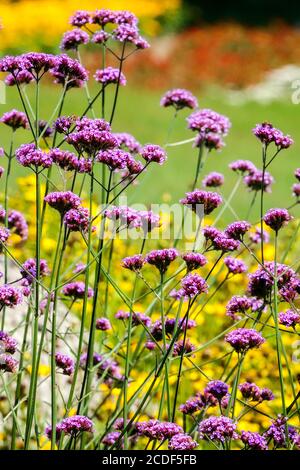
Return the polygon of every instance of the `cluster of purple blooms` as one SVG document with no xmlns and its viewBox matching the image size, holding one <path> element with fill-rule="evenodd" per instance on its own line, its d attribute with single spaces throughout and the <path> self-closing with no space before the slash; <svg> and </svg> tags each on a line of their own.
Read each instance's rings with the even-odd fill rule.
<svg viewBox="0 0 300 470">
<path fill-rule="evenodd" d="M 115 222 L 118 221 L 119 223 L 118 231 L 122 228 L 134 229 L 142 229 L 145 234 L 160 226 L 160 217 L 156 214 L 151 211 L 139 211 L 131 208 L 127 206 L 111 206 L 110 208 L 105 210 L 104 214 L 106 218 L 111 220 Z"/>
<path fill-rule="evenodd" d="M 123 381 L 124 377 L 121 373 L 120 367 L 116 361 L 109 359 L 105 359 L 101 354 L 95 353 L 93 355 L 93 362 L 92 360 L 93 365 L 97 370 L 97 377 L 103 379 L 103 382 L 110 386 L 111 386 L 117 382 Z M 88 357 L 88 353 L 83 353 L 80 358 L 80 366 L 84 369 L 86 368 Z"/>
<path fill-rule="evenodd" d="M 294 142 L 292 138 L 288 135 L 284 135 L 280 130 L 274 127 L 269 123 L 265 122 L 257 125 L 253 130 L 253 134 L 266 146 L 271 145 L 269 144 L 274 143 L 278 149 L 286 149 L 291 146 Z"/>
<path fill-rule="evenodd" d="M 222 186 L 224 183 L 224 177 L 221 173 L 217 172 L 211 172 L 202 180 L 202 184 L 204 187 L 215 188 Z"/>
<path fill-rule="evenodd" d="M 162 98 L 160 102 L 162 107 L 170 107 L 170 106 L 174 107 L 177 112 L 182 109 L 187 108 L 193 109 L 198 107 L 198 101 L 192 93 L 187 90 L 183 89 L 174 89 L 166 92 Z"/>
<path fill-rule="evenodd" d="M 55 360 L 56 366 L 60 369 L 61 369 L 63 374 L 69 376 L 73 374 L 75 366 L 75 363 L 73 359 L 67 355 L 57 352 L 55 355 Z"/>
<path fill-rule="evenodd" d="M 239 328 L 232 331 L 225 336 L 225 341 L 228 342 L 237 353 L 245 354 L 248 350 L 260 347 L 265 341 L 262 335 L 257 331 L 253 329 Z"/>
<path fill-rule="evenodd" d="M 246 382 L 239 385 L 239 389 L 243 397 L 247 400 L 258 401 L 256 402 L 270 401 L 274 399 L 274 396 L 271 390 L 267 388 L 260 388 L 254 383 Z"/>
<path fill-rule="evenodd" d="M 205 191 L 197 189 L 193 191 L 186 193 L 186 197 L 180 200 L 181 204 L 189 207 L 195 212 L 200 215 L 202 214 L 201 208 L 203 207 L 203 211 L 204 215 L 208 215 L 222 204 L 222 197 L 218 193 Z"/>
<path fill-rule="evenodd" d="M 11 373 L 15 372 L 17 368 L 18 362 L 12 355 L 16 352 L 18 343 L 15 339 L 4 331 L 0 331 L 0 371 Z"/>
<path fill-rule="evenodd" d="M 93 297 L 94 293 L 92 288 L 90 287 L 86 288 L 85 283 L 81 281 L 76 281 L 66 284 L 62 289 L 62 294 L 67 297 L 70 297 L 74 299 L 82 299 L 86 296 L 85 295 L 89 298 Z"/>
<path fill-rule="evenodd" d="M 93 427 L 93 423 L 90 419 L 85 416 L 78 415 L 74 415 L 66 418 L 56 425 L 56 440 L 58 441 L 62 435 L 62 434 L 67 435 L 73 436 L 77 436 L 84 432 L 89 432 L 89 433 L 93 432 L 94 428 Z M 45 433 L 50 440 L 52 435 L 52 430 L 51 426 L 48 426 L 45 431 Z"/>
<path fill-rule="evenodd" d="M 20 237 L 22 241 L 26 241 L 28 237 L 28 225 L 22 213 L 16 210 L 9 210 L 8 213 L 7 219 L 8 229 L 12 231 Z M 0 207 L 0 221 L 1 223 L 5 223 L 6 215 L 5 209 L 4 209 Z"/>
<path fill-rule="evenodd" d="M 187 118 L 188 124 L 188 128 L 194 131 L 199 132 L 195 140 L 195 146 L 199 147 L 203 146 L 210 150 L 215 149 L 219 149 L 223 147 L 224 143 L 223 138 L 228 134 L 231 124 L 228 118 L 210 109 L 203 109 L 193 113 Z"/>
</svg>

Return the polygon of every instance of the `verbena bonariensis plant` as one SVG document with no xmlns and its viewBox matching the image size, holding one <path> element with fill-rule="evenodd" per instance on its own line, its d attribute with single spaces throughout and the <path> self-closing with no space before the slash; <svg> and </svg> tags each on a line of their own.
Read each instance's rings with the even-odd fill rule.
<svg viewBox="0 0 300 470">
<path fill-rule="evenodd" d="M 300 316 L 297 305 L 300 289 L 297 261 L 291 255 L 298 229 L 289 211 L 299 203 L 299 182 L 293 185 L 296 202 L 290 207 L 264 210 L 264 199 L 274 183 L 268 169 L 277 155 L 293 144 L 292 139 L 268 123 L 258 124 L 253 131 L 262 147 L 262 170 L 248 160 L 235 160 L 229 166 L 239 177 L 227 200 L 220 194 L 225 177 L 216 171 L 205 176 L 201 186 L 200 179 L 207 156 L 224 146 L 224 139 L 230 128 L 230 119 L 209 109 L 198 109 L 197 99 L 188 91 L 180 89 L 168 91 L 161 100 L 161 106 L 174 108 L 174 119 L 185 107 L 193 110 L 187 121 L 195 136 L 182 142 L 168 143 L 164 147 L 154 144 L 141 145 L 131 134 L 113 132 L 120 88 L 125 85 L 124 64 L 132 52 L 149 46 L 139 33 L 136 16 L 126 11 L 99 10 L 94 12 L 77 11 L 71 19 L 72 30 L 65 33 L 61 45 L 71 56 L 30 53 L 0 59 L 0 70 L 7 73 L 6 85 L 16 87 L 23 110 L 6 112 L 0 121 L 11 129 L 11 145 L 1 153 L 8 163 L 0 172 L 4 190 L 0 232 L 2 262 L 0 354 L 2 434 L 3 448 L 102 449 L 168 449 L 172 450 L 207 449 L 294 449 L 300 447 L 297 365 L 290 360 L 291 346 L 299 333 Z M 120 197 L 156 164 L 163 165 L 166 159 L 166 148 L 192 142 L 198 157 L 191 189 L 180 201 L 183 217 L 167 240 L 159 237 L 166 225 L 158 214 L 124 205 Z M 34 179 L 34 194 L 23 213 L 15 209 L 26 206 L 22 200 L 16 207 L 10 178 L 16 165 L 26 167 Z M 94 97 L 89 84 L 89 75 L 81 61 L 79 49 L 91 42 L 100 49 L 102 67 L 93 74 L 98 87 Z M 50 118 L 45 121 L 40 103 L 41 82 L 50 76 L 62 90 Z M 244 220 L 237 220 L 230 204 L 243 182 L 253 195 Z M 65 98 L 73 88 L 83 88 L 86 101 L 80 116 L 64 115 Z M 185 240 L 181 230 L 190 214 L 197 222 L 193 240 Z M 215 226 L 227 210 L 233 213 L 234 221 L 222 230 Z M 16 148 L 14 137 L 20 128 L 29 130 L 26 142 Z M 51 250 L 45 250 L 43 242 L 51 234 L 57 238 Z M 293 227 L 288 243 L 281 236 L 288 223 Z M 254 200 L 260 198 L 260 215 L 254 214 Z M 116 61 L 116 67 L 107 66 L 107 59 Z M 29 86 L 35 93 L 26 94 Z M 203 212 L 206 225 L 201 225 Z M 300 180 L 298 168 L 294 175 Z M 292 265 L 283 264 L 291 258 Z M 217 211 L 214 221 L 211 214 Z"/>
</svg>

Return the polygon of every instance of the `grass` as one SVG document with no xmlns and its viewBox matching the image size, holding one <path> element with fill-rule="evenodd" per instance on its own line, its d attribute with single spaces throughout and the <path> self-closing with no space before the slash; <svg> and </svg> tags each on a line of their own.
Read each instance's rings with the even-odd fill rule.
<svg viewBox="0 0 300 470">
<path fill-rule="evenodd" d="M 220 152 L 210 153 L 203 174 L 213 171 L 219 171 L 225 174 L 227 195 L 235 183 L 236 175 L 228 169 L 228 164 L 235 159 L 250 159 L 260 168 L 260 143 L 253 137 L 251 130 L 257 122 L 269 121 L 295 138 L 295 144 L 291 149 L 281 152 L 269 170 L 276 180 L 275 193 L 266 196 L 266 207 L 288 207 L 293 201 L 290 188 L 294 182 L 293 171 L 299 165 L 300 143 L 298 139 L 298 107 L 290 101 L 276 102 L 266 105 L 249 102 L 238 106 L 230 105 L 220 91 L 212 90 L 198 96 L 201 107 L 210 107 L 221 113 L 225 114 L 232 120 L 232 128 L 226 140 L 226 147 Z M 117 112 L 113 127 L 113 131 L 128 131 L 143 143 L 151 142 L 163 145 L 166 141 L 169 126 L 172 119 L 172 110 L 160 108 L 159 103 L 161 93 L 127 87 L 121 89 Z M 131 202 L 142 202 L 158 204 L 162 202 L 177 202 L 189 188 L 193 178 L 198 151 L 187 145 L 168 149 L 168 162 L 161 167 L 153 165 L 143 177 L 140 185 L 131 190 Z M 45 86 L 41 96 L 41 119 L 48 119 L 59 97 L 60 90 L 53 86 Z M 83 90 L 71 90 L 67 98 L 63 114 L 81 114 L 86 104 Z M 172 142 L 190 138 L 194 135 L 186 129 L 186 120 L 187 112 L 182 111 L 175 122 L 171 138 Z M 239 218 L 245 218 L 251 195 L 242 185 L 233 204 Z M 16 92 L 13 88 L 7 88 L 7 103 L 1 107 L 3 112 L 13 108 L 22 109 Z M 0 135 L 0 146 L 9 147 L 10 130 L 1 124 Z M 12 185 L 19 176 L 28 174 L 28 170 L 14 164 Z M 28 142 L 29 132 L 17 131 L 16 144 Z M 224 222 L 233 217 L 229 214 L 225 218 Z M 29 88 L 29 97 L 33 92 L 33 88 Z M 100 116 L 100 103 L 98 103 L 98 110 Z M 2 193 L 3 178 L 0 184 Z M 112 101 L 109 95 L 108 104 Z"/>
</svg>

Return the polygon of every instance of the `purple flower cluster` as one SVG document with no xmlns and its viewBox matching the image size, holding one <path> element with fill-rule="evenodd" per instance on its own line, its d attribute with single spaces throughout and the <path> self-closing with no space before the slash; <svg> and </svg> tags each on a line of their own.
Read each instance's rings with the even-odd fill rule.
<svg viewBox="0 0 300 470">
<path fill-rule="evenodd" d="M 271 176 L 269 172 L 265 172 L 265 174 L 260 170 L 255 170 L 244 177 L 244 181 L 245 185 L 250 189 L 248 190 L 256 191 L 260 191 L 263 189 L 264 192 L 271 192 L 271 185 L 273 184 L 274 180 L 272 176 Z"/>
<path fill-rule="evenodd" d="M 254 232 L 249 233 L 249 238 L 252 243 L 256 244 L 260 244 L 262 237 L 264 243 L 268 243 L 270 239 L 270 237 L 268 233 L 264 229 L 261 235 L 261 230 L 260 228 L 256 228 Z"/>
<path fill-rule="evenodd" d="M 191 299 L 203 293 L 208 293 L 208 286 L 206 281 L 201 276 L 196 273 L 190 273 L 185 276 L 181 281 L 181 287 L 178 291 L 174 290 L 169 295 L 177 299 L 182 299 L 186 300 Z"/>
<path fill-rule="evenodd" d="M 93 423 L 90 419 L 85 416 L 77 415 L 73 415 L 75 416 L 68 417 L 64 419 L 59 423 L 57 424 L 56 429 L 56 439 L 59 440 L 62 434 L 62 433 L 73 436 L 77 436 L 83 432 L 93 432 Z M 46 427 L 45 433 L 50 440 L 53 432 L 52 431 L 51 427 Z"/>
<path fill-rule="evenodd" d="M 55 78 L 54 83 L 60 84 L 68 89 L 75 87 L 82 87 L 88 79 L 88 74 L 84 67 L 76 60 L 71 58 L 64 54 L 56 56 L 55 65 L 50 71 L 51 75 Z"/>
<path fill-rule="evenodd" d="M 273 262 L 265 262 L 265 268 L 259 268 L 254 272 L 249 275 L 248 291 L 252 296 L 268 300 L 271 294 L 274 283 L 275 266 Z M 277 263 L 277 282 L 279 293 L 284 300 L 293 300 L 300 292 L 300 279 L 293 269 L 283 264 Z"/>
<path fill-rule="evenodd" d="M 46 196 L 45 196 L 44 200 L 49 206 L 53 208 L 59 212 L 63 215 L 67 212 L 72 209 L 78 209 L 81 203 L 80 197 L 70 191 L 64 192 L 54 192 L 50 193 Z"/>
<path fill-rule="evenodd" d="M 0 342 L 3 348 L 5 353 L 14 354 L 16 351 L 18 343 L 17 342 L 14 338 L 5 332 L 4 331 L 0 331 Z"/>
<path fill-rule="evenodd" d="M 200 207 L 198 206 L 203 206 L 204 214 L 207 215 L 211 213 L 211 212 L 222 204 L 222 197 L 218 193 L 205 191 L 197 189 L 192 192 L 186 193 L 186 197 L 180 200 L 180 203 L 184 205 L 189 206 L 194 212 L 199 213 Z"/>
<path fill-rule="evenodd" d="M 87 296 L 87 298 L 89 298 L 93 297 L 94 293 L 92 288 L 88 287 L 87 290 L 87 294 L 86 292 L 85 283 L 80 281 L 76 281 L 78 282 L 73 282 L 65 285 L 62 290 L 63 295 L 67 297 L 71 297 L 75 299 L 83 299 L 85 296 L 85 292 Z"/>
<path fill-rule="evenodd" d="M 57 352 L 55 355 L 55 360 L 56 366 L 60 369 L 62 369 L 63 374 L 69 376 L 73 374 L 75 365 L 74 361 L 70 356 Z"/>
<path fill-rule="evenodd" d="M 126 86 L 126 78 L 125 76 L 119 69 L 115 68 L 109 66 L 104 69 L 100 70 L 96 70 L 94 77 L 97 82 L 103 84 L 103 85 L 114 84 L 118 84 L 122 86 Z"/>
<path fill-rule="evenodd" d="M 270 209 L 265 215 L 263 219 L 266 224 L 267 225 L 273 230 L 277 233 L 278 231 L 292 219 L 292 217 L 286 209 L 281 209 L 277 208 L 275 209 Z"/>
<path fill-rule="evenodd" d="M 284 312 L 280 312 L 278 316 L 279 323 L 287 327 L 291 327 L 295 328 L 298 323 L 299 325 L 300 321 L 300 315 L 298 311 L 295 311 L 291 309 L 288 310 Z"/>
<path fill-rule="evenodd" d="M 0 357 L 0 371 L 11 373 L 12 373 L 16 372 L 18 363 L 18 361 L 13 357 L 9 354 L 2 354 Z"/>
<path fill-rule="evenodd" d="M 23 241 L 27 240 L 28 236 L 28 225 L 23 215 L 18 211 L 14 210 L 10 210 L 8 213 L 8 228 L 21 237 L 22 241 Z M 6 214 L 4 209 L 0 208 L 0 221 L 1 223 L 5 223 L 5 216 Z"/>
<path fill-rule="evenodd" d="M 169 441 L 168 446 L 169 451 L 170 450 L 179 450 L 183 451 L 188 450 L 192 450 L 198 446 L 197 442 L 193 440 L 191 436 L 187 434 L 183 434 L 182 433 L 174 435 Z"/>
<path fill-rule="evenodd" d="M 127 257 L 122 260 L 122 265 L 123 267 L 132 271 L 139 272 L 142 268 L 145 263 L 145 261 L 142 255 L 138 254 L 133 256 Z"/>
<path fill-rule="evenodd" d="M 237 353 L 242 353 L 242 354 L 246 353 L 250 349 L 257 348 L 263 344 L 265 340 L 260 333 L 253 329 L 239 328 L 232 331 L 225 336 L 225 341 L 229 343 Z"/>
<path fill-rule="evenodd" d="M 237 240 L 242 240 L 244 236 L 248 231 L 250 229 L 251 225 L 249 222 L 245 221 L 236 221 L 227 226 L 227 227 L 224 232 L 227 237 L 230 238 Z"/>
<path fill-rule="evenodd" d="M 91 42 L 95 44 L 105 44 L 111 36 L 110 34 L 103 30 L 99 30 L 94 33 L 91 39 Z"/>
<path fill-rule="evenodd" d="M 138 211 L 129 207 L 125 206 L 111 206 L 111 208 L 104 211 L 105 217 L 114 221 L 119 221 L 120 227 L 125 228 L 123 227 L 131 228 L 135 228 L 142 229 L 144 233 L 150 232 L 155 228 L 160 226 L 160 217 L 151 211 Z"/>
<path fill-rule="evenodd" d="M 63 219 L 64 223 L 70 231 L 77 232 L 77 231 L 82 232 L 88 232 L 90 225 L 90 214 L 88 209 L 80 206 L 80 207 L 68 210 L 65 214 Z M 96 229 L 92 225 L 91 230 L 93 231 Z"/>
<path fill-rule="evenodd" d="M 167 439 L 171 439 L 174 436 L 183 433 L 181 426 L 171 422 L 167 422 L 156 420 L 148 420 L 150 421 L 140 422 L 136 423 L 136 428 L 139 435 L 145 436 L 150 439 L 156 439 L 160 441 L 163 441 Z"/>
<path fill-rule="evenodd" d="M 205 187 L 212 187 L 214 188 L 222 186 L 224 183 L 224 177 L 221 173 L 215 172 L 210 172 L 202 181 L 202 185 Z"/>
<path fill-rule="evenodd" d="M 193 113 L 187 118 L 188 124 L 188 128 L 193 131 L 197 131 L 198 135 L 195 141 L 195 146 L 201 146 L 203 145 L 209 149 L 220 149 L 224 144 L 222 138 L 227 135 L 230 128 L 231 124 L 228 118 L 212 110 L 208 109 L 203 109 Z"/>
<path fill-rule="evenodd" d="M 210 382 L 209 382 L 205 388 L 205 392 L 209 393 L 210 394 L 215 398 L 220 401 L 223 397 L 227 396 L 229 388 L 227 384 L 224 382 L 220 380 L 215 380 Z"/>
<path fill-rule="evenodd" d="M 165 162 L 167 158 L 166 153 L 160 146 L 151 144 L 148 144 L 143 147 L 141 151 L 141 155 L 147 163 L 155 162 L 161 165 Z"/>
<path fill-rule="evenodd" d="M 50 154 L 42 151 L 42 150 L 36 148 L 35 144 L 22 144 L 16 151 L 16 157 L 20 164 L 25 167 L 32 167 L 30 166 L 36 167 L 49 168 L 53 162 Z"/>
<path fill-rule="evenodd" d="M 254 173 L 257 170 L 255 166 L 251 161 L 247 160 L 238 160 L 229 164 L 229 168 L 235 172 L 243 174 L 247 173 L 250 174 Z"/>
<path fill-rule="evenodd" d="M 93 358 L 93 365 L 97 367 L 97 374 L 98 378 L 103 378 L 103 382 L 110 386 L 116 381 L 122 381 L 123 379 L 119 366 L 117 362 L 109 359 L 106 360 L 103 356 L 97 353 L 94 353 Z M 80 366 L 84 369 L 87 364 L 87 360 L 88 356 L 86 352 L 80 356 Z"/>
<path fill-rule="evenodd" d="M 37 276 L 37 274 L 36 259 L 30 258 L 24 262 L 20 271 L 20 273 L 23 279 L 26 283 L 26 285 L 30 285 L 33 283 Z M 40 277 L 44 277 L 48 275 L 49 275 L 50 271 L 46 260 L 42 259 L 40 260 L 39 275 Z"/>
<path fill-rule="evenodd" d="M 244 399 L 251 400 L 260 402 L 267 401 L 271 401 L 275 398 L 271 390 L 267 388 L 260 388 L 254 383 L 246 382 L 239 385 L 239 389 Z"/>
<path fill-rule="evenodd" d="M 96 329 L 99 330 L 104 331 L 111 330 L 111 324 L 109 320 L 107 318 L 103 317 L 102 318 L 98 318 L 96 321 Z"/>
<path fill-rule="evenodd" d="M 226 257 L 224 260 L 224 264 L 225 264 L 230 274 L 241 274 L 247 271 L 247 269 L 248 269 L 246 265 L 243 261 L 233 257 Z"/>
<path fill-rule="evenodd" d="M 171 335 L 175 332 L 176 326 L 182 331 L 186 329 L 188 330 L 196 326 L 195 320 L 184 320 L 180 317 L 177 321 L 173 318 L 166 317 L 164 326 L 166 335 Z M 153 324 L 150 331 L 152 337 L 157 341 L 161 341 L 163 339 L 163 335 L 162 320 L 156 320 Z"/>
<path fill-rule="evenodd" d="M 89 41 L 89 37 L 88 33 L 85 32 L 78 28 L 65 32 L 62 39 L 61 43 L 60 48 L 64 50 L 77 50 L 80 45 L 87 44 Z"/>
<path fill-rule="evenodd" d="M 192 252 L 187 252 L 181 256 L 184 261 L 185 261 L 186 265 L 188 271 L 192 271 L 204 266 L 207 262 L 207 260 L 205 256 L 200 253 Z"/>
<path fill-rule="evenodd" d="M 291 146 L 294 142 L 292 138 L 288 135 L 284 135 L 280 130 L 274 127 L 269 123 L 265 122 L 261 124 L 257 124 L 255 128 L 253 129 L 253 133 L 263 144 L 267 146 L 273 142 L 279 149 L 286 149 Z"/>
<path fill-rule="evenodd" d="M 18 305 L 22 302 L 22 295 L 19 289 L 14 287 L 10 285 L 5 284 L 1 286 L 0 287 L 0 307 L 2 307 L 6 306 L 12 308 Z"/>
<path fill-rule="evenodd" d="M 255 298 L 251 298 L 244 296 L 233 296 L 227 304 L 226 307 L 226 315 L 230 317 L 235 320 L 242 318 L 237 314 L 245 313 L 249 310 L 255 311 L 260 310 L 264 308 L 264 302 Z"/>
<path fill-rule="evenodd" d="M 268 440 L 272 439 L 276 447 L 280 447 L 285 448 L 289 445 L 289 439 L 292 444 L 298 448 L 300 447 L 300 435 L 294 427 L 286 425 L 288 418 L 278 415 L 278 417 L 274 420 L 269 428 L 264 435 Z"/>
<path fill-rule="evenodd" d="M 256 432 L 246 431 L 242 431 L 241 434 L 241 439 L 247 449 L 256 450 L 268 450 L 268 446 L 267 441 L 265 437 Z"/>
<path fill-rule="evenodd" d="M 238 249 L 240 245 L 239 241 L 229 237 L 223 232 L 219 230 L 212 226 L 208 226 L 203 228 L 203 234 L 206 241 L 206 250 L 214 250 L 221 251 L 224 253 L 233 251 Z"/>
<path fill-rule="evenodd" d="M 92 168 L 92 164 L 91 160 L 81 157 L 77 157 L 74 153 L 56 148 L 50 150 L 49 155 L 52 159 L 53 163 L 54 163 L 61 168 L 66 171 L 74 171 L 80 173 L 89 173 Z"/>
<path fill-rule="evenodd" d="M 212 416 L 200 422 L 198 429 L 200 439 L 208 439 L 213 441 L 224 442 L 230 439 L 238 439 L 238 435 L 236 431 L 236 425 L 233 420 L 227 417 L 223 416 L 218 417 Z"/>
<path fill-rule="evenodd" d="M 25 113 L 12 109 L 14 110 L 4 113 L 0 120 L 2 123 L 10 127 L 15 131 L 19 128 L 22 128 L 27 129 L 29 125 L 28 120 Z"/>
<path fill-rule="evenodd" d="M 142 148 L 140 144 L 131 134 L 127 133 L 114 133 L 114 137 L 116 138 L 118 147 L 128 151 L 134 154 L 140 153 L 140 152 Z"/>
<path fill-rule="evenodd" d="M 174 89 L 166 92 L 159 103 L 163 107 L 168 107 L 173 106 L 177 111 L 187 107 L 193 109 L 198 107 L 198 100 L 194 97 L 192 93 L 187 90 L 183 89 Z"/>
<path fill-rule="evenodd" d="M 85 152 L 89 155 L 94 155 L 101 150 L 105 150 L 117 147 L 117 141 L 111 132 L 111 127 L 104 119 L 89 119 L 89 118 L 76 119 L 75 128 L 72 133 L 68 133 L 67 142 L 72 145 L 81 153 Z"/>
<path fill-rule="evenodd" d="M 162 274 L 166 273 L 167 270 L 169 266 L 179 255 L 178 251 L 173 248 L 168 249 L 154 250 L 147 254 L 145 258 L 145 262 L 151 265 L 154 265 L 159 271 Z"/>
</svg>

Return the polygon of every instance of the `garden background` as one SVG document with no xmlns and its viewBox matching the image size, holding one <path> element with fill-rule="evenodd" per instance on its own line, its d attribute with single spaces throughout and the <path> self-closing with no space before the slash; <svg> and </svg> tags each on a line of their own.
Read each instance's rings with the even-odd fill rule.
<svg viewBox="0 0 300 470">
<path fill-rule="evenodd" d="M 223 152 L 208 159 L 207 171 L 215 170 L 224 172 L 229 192 L 235 177 L 227 167 L 229 162 L 238 158 L 250 159 L 259 164 L 260 157 L 258 144 L 253 138 L 250 131 L 257 122 L 267 120 L 293 135 L 297 135 L 298 127 L 299 105 L 293 102 L 293 93 L 297 97 L 297 91 L 292 88 L 300 76 L 300 30 L 296 23 L 300 20 L 296 2 L 289 2 L 289 9 L 281 1 L 246 1 L 242 3 L 232 0 L 219 8 L 212 8 L 209 1 L 177 0 L 101 0 L 87 0 L 83 7 L 91 10 L 97 8 L 130 9 L 140 18 L 141 30 L 151 41 L 151 48 L 143 53 L 136 54 L 126 62 L 125 73 L 129 83 L 120 95 L 120 110 L 114 124 L 118 132 L 126 129 L 142 142 L 153 140 L 162 145 L 166 140 L 166 133 L 172 114 L 161 109 L 159 103 L 161 95 L 171 87 L 186 87 L 192 90 L 199 99 L 200 107 L 208 107 L 230 116 L 233 126 Z M 0 0 L 2 29 L 0 33 L 2 53 L 20 53 L 31 49 L 58 53 L 58 45 L 72 11 L 82 8 L 82 2 L 75 0 L 52 0 L 22 0 L 16 1 Z M 164 167 L 152 171 L 142 188 L 134 187 L 133 202 L 140 201 L 143 190 L 143 201 L 155 203 L 177 201 L 192 179 L 195 155 L 188 144 L 186 147 L 169 148 L 169 160 Z M 287 188 L 293 184 L 293 172 L 300 149 L 300 144 L 297 140 L 283 166 L 281 156 L 272 168 L 278 191 L 265 204 L 280 205 Z M 173 130 L 173 141 L 189 138 L 190 134 L 184 130 L 184 120 L 188 113 L 183 112 L 177 120 Z M 65 110 L 80 113 L 80 90 L 72 90 L 67 100 Z M 43 119 L 47 119 L 52 105 L 57 98 L 58 90 L 49 83 L 49 92 L 43 106 Z M 12 87 L 7 90 L 6 105 L 1 105 L 3 112 L 17 106 L 16 90 Z M 237 214 L 243 217 L 242 207 L 248 202 L 249 196 L 244 192 L 236 203 Z M 91 50 L 87 64 L 97 69 L 99 58 Z M 15 173 L 15 178 L 19 177 L 24 170 L 20 165 Z M 1 129 L 1 138 L 6 145 L 5 129 Z M 177 177 L 184 161 L 185 174 Z M 17 136 L 22 144 L 23 135 L 21 131 Z M 144 89 L 143 102 L 138 98 Z M 143 119 L 136 120 L 135 115 L 141 115 Z"/>
</svg>

